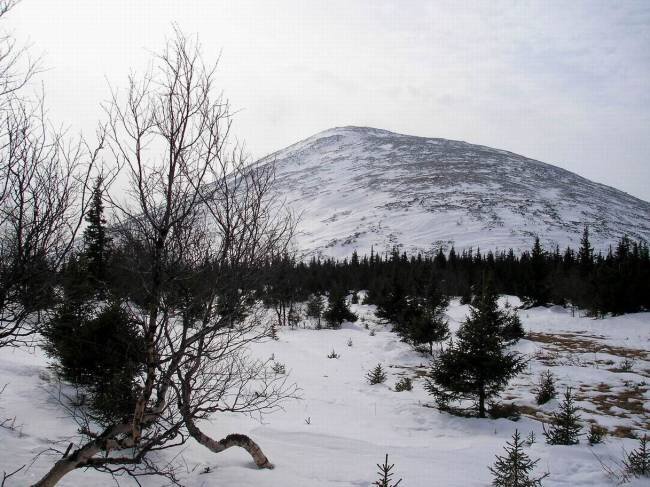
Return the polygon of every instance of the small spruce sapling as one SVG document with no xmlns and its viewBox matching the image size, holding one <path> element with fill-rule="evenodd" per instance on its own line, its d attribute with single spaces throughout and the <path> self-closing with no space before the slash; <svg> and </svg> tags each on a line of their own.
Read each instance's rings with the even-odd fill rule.
<svg viewBox="0 0 650 487">
<path fill-rule="evenodd" d="M 526 443 L 528 446 L 532 446 L 536 441 L 536 436 L 534 432 L 535 431 L 531 431 L 527 437 L 526 442 Z"/>
<path fill-rule="evenodd" d="M 377 366 L 366 375 L 366 377 L 370 385 L 374 385 L 386 382 L 387 377 L 380 363 Z"/>
<path fill-rule="evenodd" d="M 395 383 L 395 391 L 398 392 L 407 391 L 411 391 L 413 388 L 411 379 L 407 377 L 404 377 Z"/>
<path fill-rule="evenodd" d="M 555 385 L 556 378 L 550 370 L 547 370 L 541 374 L 539 381 L 537 385 L 533 391 L 536 395 L 536 401 L 538 405 L 544 404 L 557 396 Z"/>
<path fill-rule="evenodd" d="M 393 474 L 392 469 L 394 468 L 394 464 L 388 465 L 388 454 L 386 454 L 384 464 L 377 464 L 378 469 L 379 469 L 377 473 L 379 477 L 372 485 L 378 487 L 397 487 L 402 482 L 401 478 L 395 482 L 392 480 Z"/>
<path fill-rule="evenodd" d="M 644 435 L 639 441 L 639 447 L 626 455 L 626 458 L 622 461 L 627 472 L 636 477 L 646 477 L 650 476 L 650 449 L 648 446 L 648 436 Z"/>
<path fill-rule="evenodd" d="M 330 359 L 336 359 L 340 358 L 340 354 L 337 354 L 333 348 L 332 351 L 327 357 Z"/>
<path fill-rule="evenodd" d="M 607 432 L 606 428 L 603 427 L 595 423 L 591 423 L 589 431 L 587 438 L 590 445 L 594 445 L 602 443 Z"/>
<path fill-rule="evenodd" d="M 518 431 L 516 429 L 511 442 L 507 442 L 504 448 L 506 455 L 502 456 L 496 455 L 496 461 L 493 466 L 488 467 L 493 476 L 492 486 L 496 487 L 540 487 L 542 479 L 549 475 L 548 472 L 538 477 L 532 477 L 531 474 L 539 460 L 531 460 L 529 456 L 523 451 L 523 442 Z"/>
<path fill-rule="evenodd" d="M 321 320 L 323 314 L 324 308 L 322 297 L 320 294 L 314 294 L 309 297 L 307 304 L 307 316 L 317 319 L 316 329 L 322 329 Z"/>
<path fill-rule="evenodd" d="M 571 388 L 567 388 L 559 411 L 552 413 L 551 423 L 548 430 L 544 427 L 544 434 L 548 444 L 555 445 L 574 445 L 579 443 L 579 438 L 582 427 L 580 423 L 580 417 L 577 413 L 578 408 L 575 404 L 575 398 L 572 392 Z"/>
</svg>

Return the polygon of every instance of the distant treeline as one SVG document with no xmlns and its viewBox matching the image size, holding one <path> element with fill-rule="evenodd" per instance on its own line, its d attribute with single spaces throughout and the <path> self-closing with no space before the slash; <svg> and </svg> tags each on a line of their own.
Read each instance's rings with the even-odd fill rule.
<svg viewBox="0 0 650 487">
<path fill-rule="evenodd" d="M 650 309 L 650 253 L 647 244 L 624 237 L 605 254 L 595 252 L 589 240 L 589 231 L 585 228 L 579 249 L 543 249 L 537 237 L 529 250 L 517 255 L 512 250 L 499 252 L 464 250 L 458 254 L 453 247 L 446 254 L 441 248 L 434 256 L 408 255 L 397 250 L 383 256 L 372 251 L 370 255 L 359 256 L 355 251 L 349 260 L 315 259 L 308 262 L 297 262 L 287 256 L 269 262 L 261 279 L 259 291 L 274 301 L 287 299 L 287 307 L 291 302 L 306 300 L 310 294 L 327 294 L 331 292 L 367 290 L 366 302 L 383 307 L 398 296 L 425 297 L 434 292 L 450 296 L 459 296 L 468 303 L 473 293 L 487 284 L 498 293 L 518 296 L 529 306 L 552 304 L 582 308 L 594 316 L 601 316 L 608 313 L 619 314 Z"/>
<path fill-rule="evenodd" d="M 397 250 L 387 254 L 372 253 L 360 257 L 355 251 L 350 258 L 341 260 L 312 258 L 309 262 L 299 261 L 287 255 L 267 259 L 265 263 L 255 263 L 255 270 L 204 264 L 196 269 L 182 268 L 170 261 L 165 271 L 178 284 L 169 291 L 168 300 L 190 300 L 216 281 L 221 289 L 219 302 L 226 310 L 243 294 L 263 300 L 266 305 L 276 310 L 280 324 L 289 324 L 296 303 L 308 301 L 313 295 L 330 296 L 367 291 L 365 300 L 390 314 L 390 310 L 406 300 L 430 299 L 432 295 L 459 296 L 467 304 L 487 286 L 493 292 L 518 296 L 529 306 L 553 304 L 580 308 L 595 316 L 650 310 L 650 253 L 647 243 L 624 237 L 605 254 L 595 252 L 589 240 L 589 231 L 585 228 L 579 249 L 544 249 L 536 238 L 529 250 L 516 255 L 513 250 L 497 252 L 466 249 L 459 253 L 452 247 L 447 253 L 441 249 L 432 255 L 408 255 Z M 99 252 L 90 246 L 86 253 L 71 257 L 58 280 L 69 296 L 92 294 L 99 288 L 104 295 L 145 305 L 142 284 L 137 277 L 139 266 L 146 265 L 149 258 L 147 251 L 132 242 L 120 241 L 106 246 L 108 250 Z M 237 276 L 244 275 L 250 276 L 245 280 Z M 103 258 L 92 257 L 95 253 Z"/>
</svg>

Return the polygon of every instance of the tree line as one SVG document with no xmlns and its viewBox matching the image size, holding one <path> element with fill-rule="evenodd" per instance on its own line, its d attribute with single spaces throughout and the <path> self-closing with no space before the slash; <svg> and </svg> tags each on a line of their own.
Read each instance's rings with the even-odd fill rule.
<svg viewBox="0 0 650 487">
<path fill-rule="evenodd" d="M 259 292 L 281 302 L 288 310 L 293 302 L 306 300 L 310 294 L 328 295 L 333 292 L 367 290 L 365 302 L 377 305 L 386 318 L 398 323 L 403 316 L 429 301 L 434 309 L 444 303 L 444 296 L 460 296 L 463 303 L 468 303 L 487 281 L 495 293 L 519 296 L 526 306 L 557 305 L 579 308 L 596 317 L 642 311 L 650 308 L 650 254 L 647 242 L 633 241 L 625 235 L 605 253 L 595 252 L 589 238 L 589 228 L 585 227 L 578 250 L 568 247 L 562 252 L 558 246 L 551 250 L 542 248 L 539 238 L 534 239 L 530 250 L 517 254 L 512 250 L 496 252 L 467 249 L 458 252 L 452 247 L 447 253 L 440 249 L 432 255 L 408 255 L 397 250 L 382 255 L 371 250 L 370 255 L 360 256 L 354 251 L 350 259 L 337 260 L 313 258 L 307 262 L 300 262 L 288 256 L 281 256 L 267 262 L 258 287 Z M 407 302 L 415 305 L 408 310 Z"/>
</svg>

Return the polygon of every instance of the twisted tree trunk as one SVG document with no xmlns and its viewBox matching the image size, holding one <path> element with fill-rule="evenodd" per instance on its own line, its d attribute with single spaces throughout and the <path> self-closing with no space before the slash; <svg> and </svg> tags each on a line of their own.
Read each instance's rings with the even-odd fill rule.
<svg viewBox="0 0 650 487">
<path fill-rule="evenodd" d="M 185 423 L 190 434 L 195 440 L 213 452 L 218 453 L 232 447 L 240 447 L 244 449 L 250 454 L 258 468 L 274 469 L 274 466 L 263 453 L 259 445 L 246 435 L 238 434 L 231 434 L 218 441 L 211 438 L 202 432 L 191 419 L 185 419 Z"/>
</svg>

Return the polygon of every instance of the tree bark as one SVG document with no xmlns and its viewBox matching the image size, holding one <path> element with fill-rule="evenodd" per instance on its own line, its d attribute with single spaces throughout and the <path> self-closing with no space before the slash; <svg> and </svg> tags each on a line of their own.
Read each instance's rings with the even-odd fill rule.
<svg viewBox="0 0 650 487">
<path fill-rule="evenodd" d="M 239 434 L 231 434 L 222 439 L 217 441 L 204 434 L 196 425 L 193 420 L 185 419 L 186 425 L 191 436 L 199 443 L 215 453 L 219 453 L 229 448 L 237 446 L 243 448 L 250 454 L 258 468 L 274 469 L 274 466 L 264 454 L 259 446 L 252 439 L 245 435 Z"/>
<path fill-rule="evenodd" d="M 115 436 L 126 433 L 130 430 L 131 424 L 120 424 L 109 428 L 99 436 L 78 449 L 58 460 L 52 468 L 46 473 L 44 477 L 31 487 L 53 487 L 66 475 L 75 469 L 84 467 L 96 454 L 102 451 L 108 451 L 119 448 L 127 445 L 118 445 Z"/>
<path fill-rule="evenodd" d="M 483 386 L 481 384 L 479 391 L 479 418 L 485 418 L 485 391 Z"/>
</svg>

